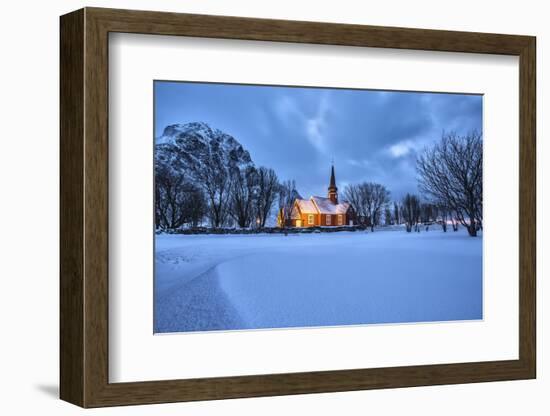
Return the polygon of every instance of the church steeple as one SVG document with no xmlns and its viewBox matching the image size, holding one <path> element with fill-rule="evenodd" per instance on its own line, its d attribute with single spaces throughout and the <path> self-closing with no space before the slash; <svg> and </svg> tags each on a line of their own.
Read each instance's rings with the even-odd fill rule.
<svg viewBox="0 0 550 416">
<path fill-rule="evenodd" d="M 334 167 L 334 164 L 332 164 L 331 171 L 330 183 L 328 189 L 328 197 L 334 204 L 338 204 L 338 190 L 336 186 Z"/>
</svg>

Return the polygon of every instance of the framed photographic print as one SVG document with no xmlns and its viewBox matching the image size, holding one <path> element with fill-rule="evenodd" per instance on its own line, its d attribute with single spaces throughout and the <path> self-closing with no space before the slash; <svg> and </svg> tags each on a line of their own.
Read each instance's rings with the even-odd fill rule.
<svg viewBox="0 0 550 416">
<path fill-rule="evenodd" d="M 61 16 L 61 399 L 85 407 L 92 407 L 525 379 L 536 377 L 535 295 L 535 37 L 89 8 Z"/>
</svg>

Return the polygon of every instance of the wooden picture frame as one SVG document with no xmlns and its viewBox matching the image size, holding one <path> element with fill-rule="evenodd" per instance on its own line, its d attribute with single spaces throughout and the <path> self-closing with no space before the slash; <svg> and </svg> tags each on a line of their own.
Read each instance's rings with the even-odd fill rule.
<svg viewBox="0 0 550 416">
<path fill-rule="evenodd" d="M 61 124 L 60 307 L 60 395 L 62 399 L 83 407 L 93 407 L 328 392 L 536 378 L 535 274 L 536 224 L 535 107 L 536 41 L 534 37 L 524 36 L 321 23 L 92 8 L 86 8 L 62 16 L 60 21 L 61 39 L 61 87 L 60 96 Z M 519 232 L 519 360 L 514 360 L 297 373 L 122 383 L 110 383 L 108 377 L 108 139 L 108 36 L 110 32 L 287 42 L 508 55 L 518 56 L 520 69 L 519 114 L 520 199 Z"/>
</svg>

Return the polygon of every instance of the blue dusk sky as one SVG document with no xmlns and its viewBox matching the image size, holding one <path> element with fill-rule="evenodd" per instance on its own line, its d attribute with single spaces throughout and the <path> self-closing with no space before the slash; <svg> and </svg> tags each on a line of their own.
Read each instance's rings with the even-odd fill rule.
<svg viewBox="0 0 550 416">
<path fill-rule="evenodd" d="M 202 121 L 231 135 L 247 149 L 256 165 L 273 168 L 281 180 L 295 179 L 299 193 L 306 198 L 312 195 L 326 196 L 331 163 L 334 159 L 337 185 L 341 194 L 347 184 L 368 181 L 383 183 L 390 191 L 393 199 L 400 199 L 406 192 L 417 192 L 416 157 L 426 146 L 439 141 L 443 132 L 467 133 L 475 129 L 482 132 L 482 95 L 313 88 L 174 82 L 155 81 L 155 137 L 159 137 L 167 125 Z"/>
</svg>

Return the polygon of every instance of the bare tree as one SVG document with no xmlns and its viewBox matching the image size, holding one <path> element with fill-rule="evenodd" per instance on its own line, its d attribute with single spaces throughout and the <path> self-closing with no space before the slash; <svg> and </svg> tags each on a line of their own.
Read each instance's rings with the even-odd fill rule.
<svg viewBox="0 0 550 416">
<path fill-rule="evenodd" d="M 391 210 L 389 206 L 386 206 L 384 213 L 384 222 L 386 226 L 393 225 L 393 220 Z"/>
<path fill-rule="evenodd" d="M 254 219 L 255 202 L 257 197 L 258 185 L 258 173 L 254 167 L 249 167 L 242 170 L 237 168 L 232 172 L 231 179 L 231 197 L 230 195 L 231 209 L 230 214 L 240 228 L 244 228 L 249 227 Z"/>
<path fill-rule="evenodd" d="M 184 176 L 177 174 L 167 165 L 157 164 L 155 167 L 155 205 L 156 229 L 175 229 L 183 225 L 183 213 L 181 209 L 183 201 L 184 191 L 187 185 Z"/>
<path fill-rule="evenodd" d="M 164 230 L 177 229 L 188 223 L 194 226 L 200 222 L 204 216 L 206 211 L 206 207 L 203 194 L 201 190 L 187 181 L 185 177 L 182 173 L 175 170 L 161 160 L 155 164 L 155 218 L 156 228 Z"/>
<path fill-rule="evenodd" d="M 349 185 L 344 190 L 345 199 L 349 202 L 356 214 L 359 224 L 370 226 L 372 232 L 374 227 L 379 224 L 381 216 L 390 200 L 390 192 L 381 184 L 369 182 Z"/>
<path fill-rule="evenodd" d="M 278 177 L 273 169 L 269 169 L 264 167 L 260 167 L 257 174 L 258 180 L 258 194 L 256 200 L 256 213 L 259 227 L 265 227 L 266 222 L 269 217 L 279 189 Z"/>
<path fill-rule="evenodd" d="M 197 180 L 203 187 L 208 203 L 208 214 L 212 227 L 220 227 L 225 225 L 230 211 L 230 200 L 232 184 L 231 178 L 231 174 L 219 156 L 220 155 L 210 154 L 208 160 L 201 169 L 196 169 L 195 173 Z"/>
<path fill-rule="evenodd" d="M 366 205 L 363 198 L 363 195 L 360 189 L 360 186 L 355 184 L 347 185 L 344 191 L 344 196 L 347 201 L 351 206 L 354 212 L 356 222 L 360 225 L 366 225 L 367 213 L 366 215 L 365 209 Z"/>
<path fill-rule="evenodd" d="M 394 217 L 395 224 L 400 224 L 401 222 L 400 207 L 398 203 L 399 202 L 394 201 L 393 213 Z"/>
<path fill-rule="evenodd" d="M 379 224 L 382 209 L 389 203 L 390 193 L 383 185 L 376 183 L 369 183 L 360 183 L 360 190 L 365 206 L 365 211 L 367 215 L 371 231 L 374 231 L 374 226 Z"/>
<path fill-rule="evenodd" d="M 443 203 L 440 202 L 436 204 L 436 205 L 439 216 L 440 219 L 443 232 L 447 232 L 447 227 L 450 216 L 451 218 L 451 213 L 449 208 Z"/>
<path fill-rule="evenodd" d="M 421 203 L 420 208 L 420 222 L 425 226 L 425 230 L 429 232 L 429 226 L 433 223 L 437 221 L 438 215 L 438 207 L 434 204 L 427 202 L 425 203 Z"/>
<path fill-rule="evenodd" d="M 295 180 L 287 180 L 280 184 L 279 189 L 279 195 L 278 199 L 279 203 L 279 210 L 281 214 L 282 220 L 281 226 L 286 227 L 290 222 L 292 218 L 292 212 L 294 207 L 294 203 L 297 197 L 298 193 L 296 187 Z"/>
<path fill-rule="evenodd" d="M 207 211 L 208 207 L 203 192 L 200 188 L 193 186 L 192 190 L 188 190 L 187 197 L 183 205 L 183 210 L 185 213 L 185 222 L 192 226 L 192 227 L 196 227 L 200 225 Z"/>
<path fill-rule="evenodd" d="M 417 165 L 420 187 L 425 192 L 434 200 L 442 202 L 454 212 L 458 221 L 467 228 L 470 236 L 476 236 L 478 229 L 482 227 L 482 138 L 481 134 L 475 131 L 462 137 L 453 133 L 444 135 L 439 143 L 428 149 L 418 158 Z"/>
<path fill-rule="evenodd" d="M 452 227 L 454 232 L 458 231 L 459 226 L 457 218 L 453 215 L 451 218 Z"/>
<path fill-rule="evenodd" d="M 364 212 L 364 204 L 361 197 L 361 193 L 359 190 L 359 186 L 355 184 L 347 185 L 344 191 L 344 197 L 350 204 L 355 214 L 356 223 L 361 225 L 365 225 L 366 214 Z"/>
<path fill-rule="evenodd" d="M 420 208 L 420 218 L 421 222 L 425 224 L 434 221 L 437 214 L 435 206 L 430 203 L 421 203 Z"/>
<path fill-rule="evenodd" d="M 402 216 L 404 221 L 406 225 L 406 231 L 411 233 L 413 226 L 417 232 L 418 230 L 418 223 L 420 219 L 420 199 L 415 195 L 409 194 L 407 193 L 402 202 Z"/>
</svg>

